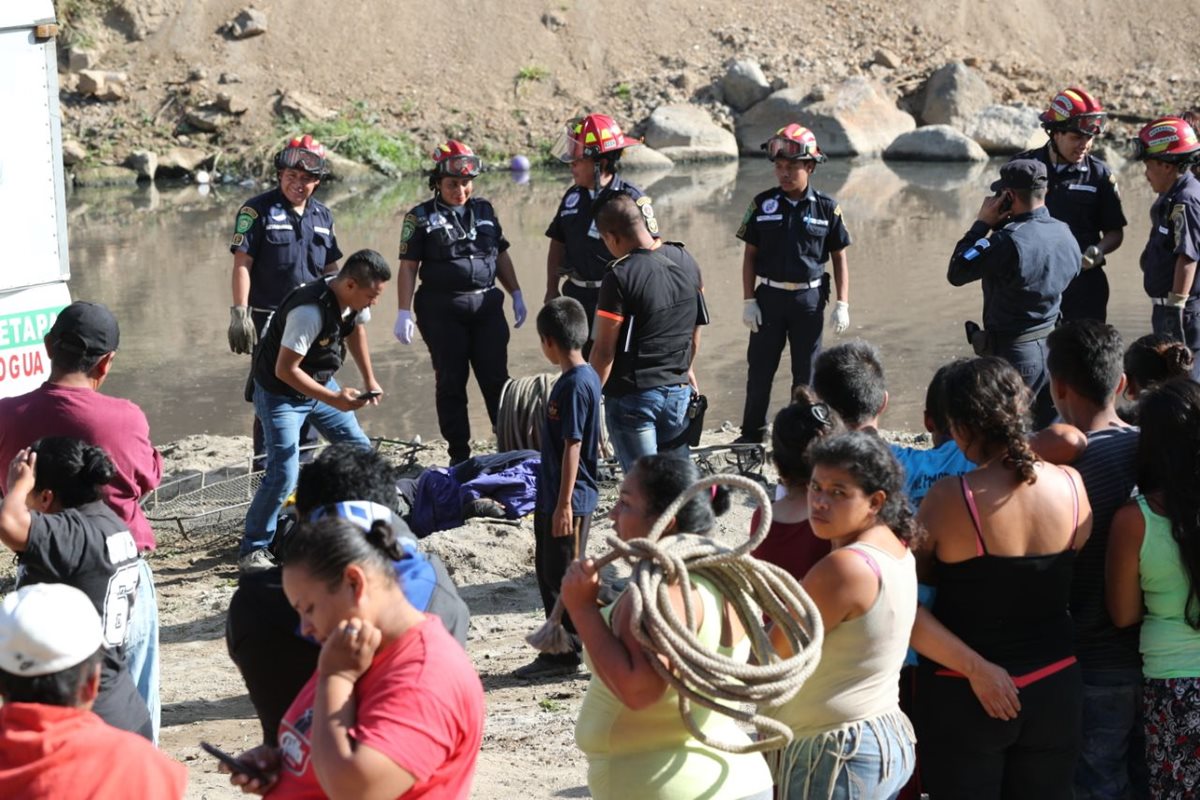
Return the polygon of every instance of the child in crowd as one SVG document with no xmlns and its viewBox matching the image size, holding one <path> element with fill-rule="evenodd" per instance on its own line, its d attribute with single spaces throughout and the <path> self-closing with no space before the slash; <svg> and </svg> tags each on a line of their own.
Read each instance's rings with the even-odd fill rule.
<svg viewBox="0 0 1200 800">
<path fill-rule="evenodd" d="M 9 466 L 7 492 L 0 510 L 0 542 L 18 554 L 17 586 L 23 587 L 39 583 L 63 583 L 84 591 L 103 620 L 104 646 L 99 692 L 92 710 L 111 726 L 153 739 L 150 715 L 126 667 L 125 647 L 139 582 L 138 549 L 127 525 L 104 502 L 101 488 L 113 480 L 117 470 L 102 449 L 68 437 L 47 437 L 20 451 Z"/>
<path fill-rule="evenodd" d="M 772 505 L 772 523 L 766 538 L 752 553 L 754 557 L 777 565 L 786 570 L 798 580 L 802 580 L 811 567 L 830 552 L 829 542 L 815 536 L 809 521 L 807 494 L 811 471 L 808 449 L 815 442 L 842 431 L 841 422 L 827 404 L 816 400 L 814 392 L 801 385 L 793 393 L 794 402 L 777 413 L 772 428 L 772 455 L 779 477 L 779 484 L 784 493 Z M 757 529 L 762 512 L 756 509 L 751 522 L 751 532 Z"/>
<path fill-rule="evenodd" d="M 1104 606 L 1105 557 L 1113 514 L 1128 501 L 1136 482 L 1135 458 L 1139 431 L 1121 420 L 1114 405 L 1125 385 L 1122 370 L 1123 342 L 1113 326 L 1091 320 L 1080 320 L 1057 327 L 1047 339 L 1047 362 L 1052 400 L 1061 418 L 1086 434 L 1085 449 L 1071 464 L 1081 475 L 1093 513 L 1092 535 L 1077 555 L 1071 589 L 1070 608 L 1083 685 L 1083 738 L 1075 780 L 1075 800 L 1119 800 L 1147 796 L 1140 715 L 1141 669 L 1137 627 L 1116 630 Z"/>
<path fill-rule="evenodd" d="M 588 760 L 588 788 L 594 800 L 771 800 L 771 778 L 765 760 L 756 753 L 734 754 L 722 752 L 690 735 L 679 713 L 679 698 L 649 662 L 652 657 L 632 633 L 631 600 L 626 592 L 603 610 L 598 606 L 599 576 L 591 559 L 572 562 L 562 583 L 564 606 L 574 619 L 592 675 L 576 725 L 575 739 Z M 692 461 L 658 453 L 640 458 L 621 484 L 618 502 L 610 514 L 617 536 L 626 541 L 647 536 L 665 509 L 700 476 Z M 750 653 L 750 642 L 730 605 L 712 582 L 693 576 L 691 589 L 697 610 L 697 639 L 701 647 L 744 660 Z M 678 510 L 663 536 L 686 532 L 706 536 L 716 523 L 714 517 L 729 508 L 728 492 L 721 488 L 713 495 L 695 495 Z M 703 734 L 715 740 L 749 745 L 750 740 L 733 719 L 692 704 L 692 713 Z M 683 617 L 683 596 L 678 584 L 668 587 L 676 613 Z"/>
<path fill-rule="evenodd" d="M 1150 795 L 1157 800 L 1188 800 L 1200 794 L 1200 634 L 1200 430 L 1200 384 L 1180 376 L 1153 388 L 1141 399 L 1141 433 L 1138 449 L 1138 483 L 1143 495 L 1119 509 L 1113 519 L 1107 559 L 1107 605 L 1114 624 L 1125 627 L 1141 622 L 1140 647 L 1143 663 L 1142 704 Z"/>
<path fill-rule="evenodd" d="M 914 509 L 918 508 L 930 488 L 939 480 L 947 476 L 960 475 L 974 468 L 974 464 L 962 453 L 950 432 L 942 395 L 946 376 L 957 360 L 939 368 L 928 385 L 925 399 L 924 424 L 932 439 L 932 448 L 922 448 L 893 445 L 892 450 L 904 470 L 905 492 Z"/>
<path fill-rule="evenodd" d="M 1032 396 L 1014 367 L 997 357 L 970 359 L 950 367 L 943 396 L 951 430 L 960 450 L 979 467 L 960 477 L 948 477 L 931 487 L 918 512 L 928 537 L 917 552 L 924 582 L 937 587 L 932 610 L 919 609 L 911 643 L 923 657 L 919 669 L 916 715 L 923 788 L 939 800 L 1070 800 L 1081 735 L 1082 691 L 1068 606 L 1074 557 L 1091 533 L 1091 510 L 1078 473 L 1071 468 L 1046 465 L 1027 444 Z"/>
<path fill-rule="evenodd" d="M 1127 400 L 1136 401 L 1140 395 L 1156 384 L 1178 376 L 1191 374 L 1194 358 L 1190 349 L 1183 343 L 1168 335 L 1151 333 L 1138 338 L 1129 347 L 1124 356 L 1124 368 L 1126 383 L 1124 395 Z"/>
<path fill-rule="evenodd" d="M 812 385 L 818 397 L 835 411 L 849 430 L 876 429 L 887 406 L 888 396 L 881 357 L 877 348 L 867 341 L 856 339 L 825 350 L 816 358 Z"/>
<path fill-rule="evenodd" d="M 581 302 L 570 297 L 558 297 L 548 301 L 537 316 L 537 329 L 544 355 L 562 371 L 548 397 L 540 433 L 541 456 L 534 521 L 535 547 L 535 570 L 546 616 L 556 605 L 562 579 L 570 562 L 585 553 L 591 517 L 598 500 L 598 462 L 600 433 L 601 385 L 597 373 L 584 359 L 582 351 L 588 337 L 588 322 Z M 514 671 L 515 677 L 530 678 L 574 674 L 580 666 L 579 644 L 570 615 L 563 614 L 562 623 L 573 639 L 574 649 L 566 654 L 541 653 L 530 663 Z"/>
<path fill-rule="evenodd" d="M 899 708 L 897 687 L 917 606 L 916 562 L 909 548 L 920 532 L 902 490 L 902 470 L 884 442 L 872 433 L 850 432 L 818 440 L 810 449 L 812 475 L 807 492 L 813 532 L 835 548 L 807 573 L 802 585 L 818 606 L 825 631 L 820 663 L 795 696 L 776 711 L 776 716 L 792 728 L 797 738 L 779 754 L 772 754 L 778 798 L 785 800 L 863 797 L 893 799 L 911 776 L 915 759 L 912 723 Z M 786 655 L 789 645 L 782 636 L 772 636 L 776 648 Z"/>
</svg>

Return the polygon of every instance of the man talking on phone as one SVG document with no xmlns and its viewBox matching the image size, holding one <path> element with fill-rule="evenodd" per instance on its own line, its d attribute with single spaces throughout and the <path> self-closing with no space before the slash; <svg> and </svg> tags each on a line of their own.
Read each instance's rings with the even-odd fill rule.
<svg viewBox="0 0 1200 800">
<path fill-rule="evenodd" d="M 307 420 L 330 442 L 351 442 L 370 449 L 370 445 L 353 412 L 367 404 L 378 405 L 383 392 L 374 377 L 364 325 L 370 318 L 369 308 L 375 304 L 392 275 L 386 261 L 377 251 L 363 249 L 350 256 L 337 275 L 304 284 L 287 295 L 270 318 L 254 355 L 254 411 L 263 424 L 266 466 L 264 476 L 248 510 L 238 564 L 240 573 L 247 574 L 271 568 L 275 564 L 269 550 L 283 503 L 294 489 L 299 473 L 300 426 Z M 340 388 L 333 376 L 341 366 L 347 349 L 358 366 L 365 389 Z"/>
<path fill-rule="evenodd" d="M 1034 397 L 1032 410 L 1035 428 L 1047 427 L 1055 417 L 1046 367 L 1046 339 L 1058 322 L 1063 292 L 1081 270 L 1079 249 L 1068 225 L 1053 218 L 1045 205 L 1047 174 L 1044 164 L 1032 159 L 1017 159 L 1001 167 L 999 179 L 990 186 L 994 194 L 983 201 L 976 221 L 955 247 L 946 278 L 955 287 L 982 280 L 984 330 L 968 322 L 968 335 L 977 354 L 1001 357 L 1017 369 Z"/>
</svg>

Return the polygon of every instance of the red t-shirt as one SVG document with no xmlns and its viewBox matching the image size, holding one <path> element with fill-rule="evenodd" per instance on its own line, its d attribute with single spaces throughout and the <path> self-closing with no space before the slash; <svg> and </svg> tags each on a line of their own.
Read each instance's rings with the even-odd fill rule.
<svg viewBox="0 0 1200 800">
<path fill-rule="evenodd" d="M 808 520 L 795 523 L 782 523 L 773 521 L 766 537 L 760 546 L 750 554 L 756 558 L 772 563 L 784 569 L 798 580 L 802 580 L 808 571 L 822 558 L 831 552 L 830 542 L 818 538 L 813 531 Z M 757 528 L 762 513 L 756 509 L 751 522 L 751 531 Z"/>
<path fill-rule="evenodd" d="M 140 550 L 154 549 L 155 540 L 151 527 L 138 504 L 139 498 L 159 485 L 162 469 L 162 457 L 150 442 L 148 421 L 140 408 L 130 401 L 105 395 L 87 387 L 71 387 L 45 383 L 39 388 L 18 397 L 0 399 L 0 464 L 5 470 L 19 451 L 45 436 L 63 436 L 76 438 L 102 448 L 114 463 L 118 473 L 113 482 L 104 488 L 104 500 L 127 525 Z"/>
<path fill-rule="evenodd" d="M 40 800 L 44 798 L 86 797 L 92 800 L 126 800 L 130 798 L 160 798 L 164 800 L 184 798 L 188 773 L 183 765 L 165 756 L 141 736 L 111 727 L 91 712 L 80 709 L 37 704 L 11 703 L 0 707 L 0 798 L 7 800 Z"/>
<path fill-rule="evenodd" d="M 355 741 L 380 752 L 415 777 L 416 784 L 402 796 L 407 800 L 467 800 L 483 732 L 484 704 L 482 684 L 465 651 L 435 617 L 429 617 L 375 655 L 372 665 L 355 684 L 356 723 L 349 732 Z M 282 763 L 279 779 L 269 794 L 271 798 L 301 799 L 325 797 L 312 766 L 310 733 L 317 678 L 315 674 L 296 697 L 280 724 L 279 735 Z"/>
</svg>

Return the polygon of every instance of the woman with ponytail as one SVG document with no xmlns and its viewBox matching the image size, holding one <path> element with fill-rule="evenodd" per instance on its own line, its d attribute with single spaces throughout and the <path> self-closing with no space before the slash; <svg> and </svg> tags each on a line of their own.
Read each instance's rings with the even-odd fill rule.
<svg viewBox="0 0 1200 800">
<path fill-rule="evenodd" d="M 0 542 L 18 554 L 17 588 L 38 583 L 63 583 L 84 591 L 102 619 L 104 634 L 100 689 L 93 711 L 111 726 L 152 738 L 151 722 L 147 707 L 127 669 L 125 651 L 127 635 L 140 577 L 138 548 L 126 524 L 104 502 L 101 489 L 116 477 L 116 468 L 102 449 L 69 437 L 45 437 L 18 453 L 8 468 L 7 493 L 0 508 Z M 10 702 L 19 702 L 26 689 L 36 695 L 34 679 L 11 677 L 4 686 Z"/>
<path fill-rule="evenodd" d="M 933 585 L 937 593 L 931 610 L 919 609 L 912 644 L 921 655 L 915 716 L 924 789 L 940 800 L 991 798 L 1070 800 L 1081 735 L 1082 684 L 1073 649 L 1073 632 L 1068 606 L 1075 552 L 1083 546 L 1091 532 L 1091 511 L 1080 476 L 1074 469 L 1045 464 L 1028 448 L 1030 394 L 1017 371 L 998 358 L 976 358 L 953 365 L 945 380 L 944 399 L 952 434 L 960 449 L 978 468 L 960 477 L 946 478 L 935 484 L 920 507 L 919 518 L 929 535 L 916 554 L 923 583 Z"/>
<path fill-rule="evenodd" d="M 388 522 L 359 520 L 353 514 L 353 504 L 338 504 L 318 519 L 298 525 L 282 542 L 278 553 L 284 591 L 300 618 L 301 632 L 322 644 L 316 671 L 285 714 L 278 735 L 279 748 L 263 745 L 239 756 L 263 776 L 235 772 L 230 781 L 247 791 L 279 797 L 468 798 L 482 735 L 484 710 L 482 685 L 465 652 L 436 617 L 417 610 L 404 595 L 393 564 L 404 557 Z"/>
<path fill-rule="evenodd" d="M 1200 792 L 1200 641 L 1200 385 L 1186 377 L 1178 377 L 1155 386 L 1140 401 L 1141 429 L 1137 459 L 1140 496 L 1119 510 L 1113 518 L 1108 549 L 1106 585 L 1107 607 L 1115 625 L 1125 627 L 1141 623 L 1140 646 L 1143 662 L 1142 707 L 1150 791 L 1155 799 L 1187 800 Z"/>
</svg>

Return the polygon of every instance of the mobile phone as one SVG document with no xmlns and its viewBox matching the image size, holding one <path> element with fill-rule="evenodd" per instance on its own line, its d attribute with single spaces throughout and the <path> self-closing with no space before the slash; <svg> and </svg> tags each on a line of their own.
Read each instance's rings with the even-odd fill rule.
<svg viewBox="0 0 1200 800">
<path fill-rule="evenodd" d="M 368 400 L 376 398 L 382 395 L 382 391 L 375 391 L 363 391 L 358 394 L 357 399 Z"/>
<path fill-rule="evenodd" d="M 239 759 L 223 751 L 219 748 L 207 742 L 201 741 L 200 745 L 202 749 L 219 760 L 236 773 L 245 775 L 252 779 L 256 779 L 265 784 L 268 780 L 267 776 L 257 767 L 245 761 Z"/>
<path fill-rule="evenodd" d="M 999 209 L 1002 213 L 1010 211 L 1012 207 L 1012 196 L 1001 191 L 997 193 L 997 197 L 1003 196 Z"/>
</svg>

